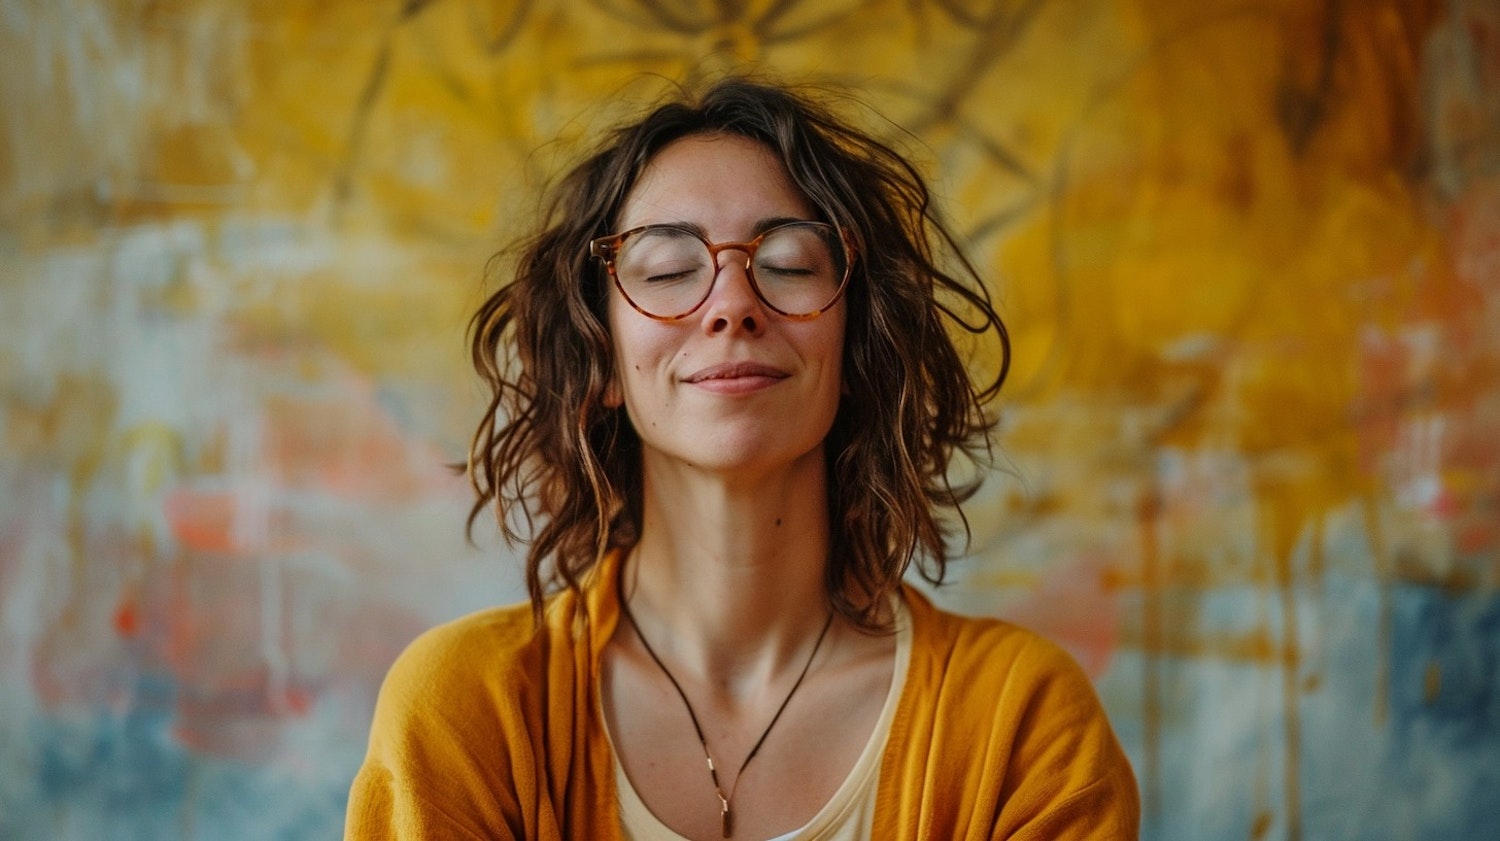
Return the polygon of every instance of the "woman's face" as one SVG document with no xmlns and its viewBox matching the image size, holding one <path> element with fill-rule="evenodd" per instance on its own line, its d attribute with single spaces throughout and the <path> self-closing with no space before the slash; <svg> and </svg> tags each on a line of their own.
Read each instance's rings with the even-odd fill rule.
<svg viewBox="0 0 1500 841">
<path fill-rule="evenodd" d="M 709 297 L 696 312 L 676 322 L 658 322 L 635 311 L 615 287 L 609 288 L 608 317 L 615 353 L 615 375 L 610 398 L 623 404 L 642 442 L 647 467 L 677 465 L 721 472 L 768 472 L 814 458 L 821 465 L 821 444 L 832 424 L 839 403 L 846 305 L 842 301 L 812 321 L 791 321 L 759 301 L 744 271 L 744 253 L 731 249 L 718 255 L 720 269 Z M 710 242 L 748 241 L 774 222 L 818 218 L 777 157 L 760 143 L 734 135 L 699 135 L 671 142 L 651 161 L 625 200 L 616 229 L 625 230 L 648 224 L 674 224 L 697 228 Z"/>
</svg>

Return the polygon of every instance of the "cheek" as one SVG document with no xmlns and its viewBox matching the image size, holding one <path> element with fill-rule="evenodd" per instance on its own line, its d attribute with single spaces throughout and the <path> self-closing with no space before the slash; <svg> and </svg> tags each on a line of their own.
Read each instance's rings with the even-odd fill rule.
<svg viewBox="0 0 1500 841">
<path fill-rule="evenodd" d="M 628 306 L 620 300 L 617 293 L 611 290 L 606 313 L 607 319 L 606 325 L 610 335 L 613 360 L 613 368 L 617 383 L 623 381 L 631 365 L 632 350 L 638 344 L 632 336 L 632 326 Z"/>
<path fill-rule="evenodd" d="M 612 310 L 610 320 L 613 354 L 613 389 L 618 392 L 622 401 L 629 396 L 650 388 L 656 372 L 664 365 L 672 350 L 671 335 L 653 322 L 648 322 L 631 311 L 620 313 Z"/>
</svg>

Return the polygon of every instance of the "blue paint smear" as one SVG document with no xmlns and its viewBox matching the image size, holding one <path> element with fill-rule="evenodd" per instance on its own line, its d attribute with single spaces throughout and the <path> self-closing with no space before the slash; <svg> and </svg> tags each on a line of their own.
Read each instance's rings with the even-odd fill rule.
<svg viewBox="0 0 1500 841">
<path fill-rule="evenodd" d="M 1480 591 L 1454 592 L 1435 587 L 1401 586 L 1393 594 L 1389 695 L 1391 738 L 1382 777 L 1388 782 L 1382 814 L 1386 821 L 1411 828 L 1415 836 L 1475 839 L 1500 839 L 1500 684 L 1500 594 Z"/>
<path fill-rule="evenodd" d="M 91 710 L 53 714 L 33 713 L 6 731 L 27 735 L 0 745 L 0 838 L 6 841 L 44 841 L 138 839 L 213 839 L 217 841 L 339 838 L 342 830 L 347 789 L 360 753 L 355 746 L 318 757 L 312 768 L 292 769 L 271 761 L 263 764 L 198 755 L 172 738 L 174 685 L 169 677 L 142 677 L 132 704 L 118 712 Z"/>
<path fill-rule="evenodd" d="M 1299 587 L 1292 600 L 1298 613 L 1300 663 L 1296 671 L 1297 755 L 1289 758 L 1284 665 L 1212 653 L 1146 655 L 1134 650 L 1120 652 L 1100 687 L 1117 731 L 1144 785 L 1155 785 L 1156 809 L 1144 816 L 1143 838 L 1153 841 L 1274 841 L 1295 836 L 1311 841 L 1500 840 L 1500 593 L 1478 589 L 1460 592 L 1413 584 L 1382 585 L 1371 578 L 1333 573 Z M 1168 629 L 1186 638 L 1243 633 L 1248 629 L 1269 628 L 1278 647 L 1284 603 L 1254 586 L 1165 593 L 1169 615 L 1192 619 Z M 1146 669 L 1155 669 L 1161 713 L 1157 751 L 1147 752 L 1143 724 Z M 1298 804 L 1295 829 L 1287 793 L 1295 761 Z M 1139 605 L 1122 598 L 1123 616 L 1139 615 Z M 1147 765 L 1148 753 L 1160 761 L 1155 769 Z"/>
<path fill-rule="evenodd" d="M 38 771 L 38 784 L 41 796 L 47 805 L 61 805 L 81 796 L 91 797 L 110 809 L 129 811 L 141 802 L 180 805 L 187 780 L 187 757 L 169 738 L 171 683 L 159 680 L 143 680 L 143 691 L 128 709 L 117 715 L 100 712 L 82 720 L 41 722 Z"/>
<path fill-rule="evenodd" d="M 1390 699 L 1397 741 L 1408 746 L 1413 739 L 1434 740 L 1454 748 L 1469 748 L 1485 741 L 1500 745 L 1500 733 L 1494 728 L 1500 717 L 1500 599 L 1489 593 L 1455 593 L 1432 587 L 1404 587 L 1396 591 L 1394 598 Z"/>
</svg>

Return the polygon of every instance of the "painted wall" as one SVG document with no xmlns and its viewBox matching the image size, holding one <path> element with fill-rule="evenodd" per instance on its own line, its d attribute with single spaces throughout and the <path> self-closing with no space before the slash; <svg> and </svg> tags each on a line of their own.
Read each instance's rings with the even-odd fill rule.
<svg viewBox="0 0 1500 841">
<path fill-rule="evenodd" d="M 1484 0 L 1119 0 L 876 0 L 699 2 L 522 0 L 2 2 L 0 6 L 0 791 L 0 838 L 324 838 L 336 835 L 379 678 L 400 646 L 428 624 L 519 594 L 512 556 L 492 539 L 463 543 L 467 488 L 443 467 L 462 455 L 481 400 L 464 364 L 463 321 L 484 293 L 484 259 L 526 222 L 539 186 L 594 132 L 674 80 L 759 61 L 783 74 L 852 86 L 914 137 L 872 122 L 920 156 L 994 284 L 1018 343 L 1002 441 L 1005 464 L 973 507 L 974 555 L 940 597 L 956 609 L 1012 617 L 1063 641 L 1094 675 L 1143 784 L 1148 839 L 1390 839 L 1495 837 L 1500 801 L 1500 6 Z"/>
</svg>

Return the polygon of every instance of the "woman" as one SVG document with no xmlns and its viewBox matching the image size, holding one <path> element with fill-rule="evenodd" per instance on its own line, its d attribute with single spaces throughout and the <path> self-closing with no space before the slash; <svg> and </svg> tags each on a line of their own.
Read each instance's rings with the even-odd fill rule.
<svg viewBox="0 0 1500 841">
<path fill-rule="evenodd" d="M 982 410 L 1005 376 L 974 385 L 946 328 L 956 324 L 1009 348 L 1003 327 L 969 264 L 956 276 L 937 267 L 936 247 L 956 254 L 952 239 L 932 216 L 923 180 L 903 158 L 804 97 L 784 89 L 733 78 L 624 127 L 557 186 L 542 231 L 523 248 L 514 277 L 474 317 L 473 360 L 495 395 L 470 452 L 479 512 L 493 505 L 509 538 L 528 539 L 531 606 L 484 611 L 423 634 L 396 662 L 380 694 L 368 755 L 350 796 L 349 838 L 1134 838 L 1139 812 L 1133 776 L 1085 676 L 1055 647 L 1009 624 L 946 615 L 900 581 L 913 559 L 930 580 L 940 580 L 947 555 L 939 515 L 971 492 L 946 481 L 951 456 L 982 452 L 992 425 Z"/>
</svg>

